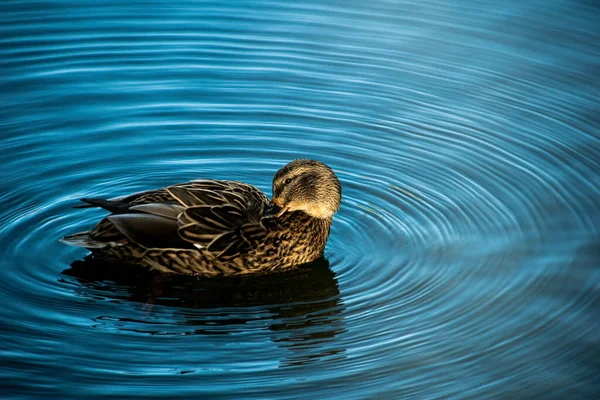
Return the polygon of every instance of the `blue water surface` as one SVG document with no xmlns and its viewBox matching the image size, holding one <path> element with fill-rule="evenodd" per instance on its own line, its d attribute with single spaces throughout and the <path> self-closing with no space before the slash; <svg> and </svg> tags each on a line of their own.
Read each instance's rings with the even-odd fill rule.
<svg viewBox="0 0 600 400">
<path fill-rule="evenodd" d="M 188 398 L 333 399 L 595 399 L 600 398 L 600 9 L 595 1 L 280 1 L 1 1 L 0 6 L 0 302 L 0 395 L 3 399 Z M 343 203 L 333 225 L 324 260 L 298 271 L 268 277 L 220 280 L 170 277 L 84 259 L 88 251 L 58 244 L 60 236 L 91 228 L 104 212 L 71 208 L 82 197 L 112 197 L 204 177 L 241 180 L 256 185 L 270 195 L 271 179 L 278 168 L 298 157 L 319 159 L 335 169 L 343 185 Z"/>
</svg>

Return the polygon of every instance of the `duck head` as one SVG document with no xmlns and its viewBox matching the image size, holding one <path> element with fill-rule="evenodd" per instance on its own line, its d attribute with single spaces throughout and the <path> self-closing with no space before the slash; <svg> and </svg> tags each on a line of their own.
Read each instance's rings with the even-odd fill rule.
<svg viewBox="0 0 600 400">
<path fill-rule="evenodd" d="M 330 219 L 338 211 L 341 201 L 341 185 L 333 170 L 323 163 L 314 160 L 298 159 L 287 164 L 275 174 L 272 185 L 273 195 L 273 203 L 282 209 L 277 213 L 277 218 L 286 212 L 302 211 L 311 216 L 317 218 Z"/>
</svg>

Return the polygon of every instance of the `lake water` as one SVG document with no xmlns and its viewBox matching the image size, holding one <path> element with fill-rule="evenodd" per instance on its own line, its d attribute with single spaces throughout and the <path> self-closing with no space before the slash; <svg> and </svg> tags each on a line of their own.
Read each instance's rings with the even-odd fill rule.
<svg viewBox="0 0 600 400">
<path fill-rule="evenodd" d="M 0 149 L 0 302 L 0 397 L 7 399 L 53 398 L 269 399 L 600 398 L 600 23 L 600 9 L 594 1 L 280 1 L 3 1 L 0 5 Z M 59 244 L 62 235 L 90 228 L 105 213 L 71 208 L 82 197 L 116 196 L 204 177 L 241 180 L 256 185 L 270 195 L 271 179 L 278 168 L 299 156 L 321 160 L 335 169 L 343 185 L 343 204 L 334 221 L 324 260 L 301 270 L 269 277 L 215 280 L 168 277 L 84 259 L 88 251 Z"/>
</svg>

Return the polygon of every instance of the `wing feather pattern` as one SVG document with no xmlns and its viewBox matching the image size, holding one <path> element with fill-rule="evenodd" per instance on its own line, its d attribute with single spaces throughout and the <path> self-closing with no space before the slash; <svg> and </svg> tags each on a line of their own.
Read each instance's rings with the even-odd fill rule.
<svg viewBox="0 0 600 400">
<path fill-rule="evenodd" d="M 89 233 L 89 237 L 99 243 L 115 241 L 122 235 L 131 241 L 147 248 L 178 248 L 193 249 L 200 247 L 205 249 L 218 259 L 226 261 L 246 252 L 261 241 L 269 227 L 271 217 L 263 217 L 269 205 L 269 199 L 257 187 L 236 181 L 221 181 L 205 179 L 174 185 L 160 190 L 141 192 L 108 200 L 96 199 L 83 199 L 86 204 L 81 207 L 101 207 L 113 213 Z"/>
<path fill-rule="evenodd" d="M 172 186 L 165 189 L 186 208 L 178 216 L 179 236 L 190 243 L 204 247 L 218 258 L 224 260 L 229 260 L 249 250 L 252 245 L 258 242 L 267 231 L 261 224 L 261 220 L 269 204 L 268 198 L 258 189 L 253 186 L 233 181 L 220 181 L 204 180 L 191 182 L 188 184 Z"/>
</svg>

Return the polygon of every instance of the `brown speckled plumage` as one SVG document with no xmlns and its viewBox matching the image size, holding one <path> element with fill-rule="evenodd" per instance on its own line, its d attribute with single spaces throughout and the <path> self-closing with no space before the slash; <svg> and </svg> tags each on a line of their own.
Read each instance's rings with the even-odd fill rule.
<svg viewBox="0 0 600 400">
<path fill-rule="evenodd" d="M 101 207 L 111 212 L 109 216 L 101 220 L 92 230 L 67 236 L 61 240 L 68 244 L 89 248 L 95 256 L 144 265 L 163 272 L 207 276 L 223 276 L 273 272 L 292 268 L 312 261 L 322 256 L 328 238 L 333 215 L 340 206 L 341 188 L 333 171 L 320 162 L 308 160 L 295 160 L 281 169 L 273 180 L 273 203 L 256 187 L 235 181 L 199 180 L 109 200 L 95 199 L 83 199 L 87 204 L 79 207 Z M 281 207 L 279 214 L 273 207 Z"/>
</svg>

